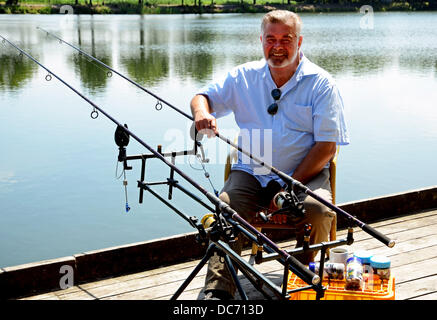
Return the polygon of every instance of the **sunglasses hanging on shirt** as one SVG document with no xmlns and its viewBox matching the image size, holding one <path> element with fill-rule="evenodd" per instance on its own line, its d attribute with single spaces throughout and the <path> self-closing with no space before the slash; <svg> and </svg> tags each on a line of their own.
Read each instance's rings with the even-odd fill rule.
<svg viewBox="0 0 437 320">
<path fill-rule="evenodd" d="M 277 113 L 279 107 L 277 102 L 276 101 L 280 99 L 281 95 L 281 90 L 276 88 L 271 91 L 271 95 L 275 101 L 275 102 L 270 105 L 267 110 L 268 113 L 273 116 L 274 115 Z"/>
</svg>

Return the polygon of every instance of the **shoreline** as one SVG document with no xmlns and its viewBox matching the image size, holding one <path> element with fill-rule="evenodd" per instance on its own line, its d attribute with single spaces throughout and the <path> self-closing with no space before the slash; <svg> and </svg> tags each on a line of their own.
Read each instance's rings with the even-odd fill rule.
<svg viewBox="0 0 437 320">
<path fill-rule="evenodd" d="M 88 5 L 72 5 L 75 14 L 200 14 L 204 13 L 208 14 L 219 13 L 264 13 L 276 9 L 286 9 L 300 13 L 319 13 L 342 12 L 359 12 L 362 4 L 297 4 L 295 5 L 277 4 L 255 5 L 247 3 L 240 4 L 206 5 L 199 6 L 177 5 L 173 4 L 165 5 L 141 5 L 130 3 L 121 3 L 119 4 L 97 5 L 90 6 Z M 21 4 L 8 6 L 3 3 L 0 6 L 0 14 L 59 14 L 62 5 L 34 4 Z M 406 2 L 393 2 L 389 4 L 379 5 L 372 5 L 374 12 L 401 11 L 435 11 L 437 9 L 429 5 L 425 6 L 416 7 Z"/>
</svg>

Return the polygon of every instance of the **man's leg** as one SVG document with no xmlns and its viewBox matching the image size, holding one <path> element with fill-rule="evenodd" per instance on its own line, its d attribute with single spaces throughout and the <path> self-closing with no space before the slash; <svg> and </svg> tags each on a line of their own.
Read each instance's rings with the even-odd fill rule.
<svg viewBox="0 0 437 320">
<path fill-rule="evenodd" d="M 333 211 L 310 196 L 309 196 L 300 191 L 297 195 L 302 202 L 303 200 L 306 213 L 305 218 L 299 219 L 296 223 L 296 238 L 297 242 L 296 247 L 301 247 L 303 243 L 304 229 L 305 224 L 312 224 L 312 229 L 310 237 L 310 245 L 319 243 L 324 241 L 328 241 L 332 221 L 335 215 Z M 306 186 L 315 193 L 326 200 L 332 203 L 332 195 L 329 178 L 329 169 L 324 168 L 315 178 L 312 179 Z M 307 253 L 294 256 L 305 265 L 313 261 L 317 252 L 309 252 Z"/>
<path fill-rule="evenodd" d="M 259 200 L 258 196 L 262 189 L 260 183 L 251 175 L 245 172 L 238 170 L 232 170 L 219 197 L 223 201 L 229 204 L 241 217 L 250 222 L 255 212 L 259 209 L 258 204 Z M 205 292 L 212 290 L 219 290 L 228 292 L 232 297 L 237 289 L 228 270 L 222 258 L 216 254 L 209 259 L 208 269 L 205 281 Z M 244 235 L 239 235 L 237 240 L 229 246 L 237 253 L 241 254 L 244 239 Z"/>
</svg>

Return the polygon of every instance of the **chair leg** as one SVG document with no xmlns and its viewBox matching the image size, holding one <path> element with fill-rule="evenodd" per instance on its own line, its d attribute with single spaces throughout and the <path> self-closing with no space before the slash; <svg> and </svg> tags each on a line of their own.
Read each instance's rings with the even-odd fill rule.
<svg viewBox="0 0 437 320">
<path fill-rule="evenodd" d="M 335 215 L 332 222 L 330 232 L 330 241 L 332 241 L 336 240 L 337 221 L 337 214 L 335 214 Z"/>
<path fill-rule="evenodd" d="M 332 221 L 331 226 L 329 238 L 330 241 L 335 241 L 336 239 L 337 221 L 337 215 L 336 213 Z M 326 252 L 327 257 L 329 260 L 330 254 L 330 249 L 328 248 Z"/>
<path fill-rule="evenodd" d="M 262 247 L 258 246 L 259 245 L 255 242 L 252 242 L 252 248 L 251 255 L 256 255 L 258 251 L 258 250 L 262 250 Z M 258 227 L 256 227 L 257 231 L 261 232 L 262 228 Z"/>
</svg>

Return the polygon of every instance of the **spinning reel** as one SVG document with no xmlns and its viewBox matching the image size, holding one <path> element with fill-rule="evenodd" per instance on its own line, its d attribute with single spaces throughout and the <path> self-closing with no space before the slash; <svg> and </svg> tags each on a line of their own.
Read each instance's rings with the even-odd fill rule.
<svg viewBox="0 0 437 320">
<path fill-rule="evenodd" d="M 305 213 L 303 202 L 299 200 L 293 190 L 288 191 L 281 191 L 277 193 L 273 198 L 271 203 L 273 207 L 277 209 L 271 213 L 267 214 L 260 212 L 259 215 L 264 222 L 268 222 L 275 215 L 280 214 L 297 218 L 301 218 L 304 217 Z"/>
</svg>

